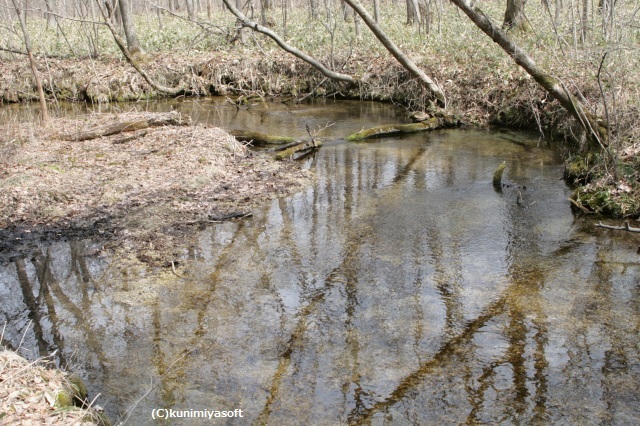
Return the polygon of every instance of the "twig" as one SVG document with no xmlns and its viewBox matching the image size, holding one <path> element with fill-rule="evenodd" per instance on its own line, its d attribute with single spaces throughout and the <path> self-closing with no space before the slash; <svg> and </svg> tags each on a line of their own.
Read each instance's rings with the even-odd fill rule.
<svg viewBox="0 0 640 426">
<path fill-rule="evenodd" d="M 171 261 L 171 267 L 173 274 L 182 279 L 186 278 L 178 273 L 176 270 L 175 265 L 173 261 Z"/>
<path fill-rule="evenodd" d="M 16 54 L 24 55 L 28 55 L 28 53 L 23 51 L 13 49 L 9 48 L 1 47 L 0 45 L 0 51 L 3 51 Z"/>
<path fill-rule="evenodd" d="M 313 147 L 316 147 L 316 142 L 314 136 L 312 135 L 308 124 L 306 124 L 306 130 L 311 139 L 311 141 L 313 145 Z"/>
<path fill-rule="evenodd" d="M 575 206 L 583 212 L 583 213 L 588 214 L 594 214 L 596 213 L 588 209 L 576 201 L 571 198 L 567 199 Z"/>
<path fill-rule="evenodd" d="M 2 332 L 0 334 L 0 345 L 1 347 L 3 340 L 4 342 L 4 336 L 7 324 L 7 321 L 5 321 L 3 325 Z"/>
<path fill-rule="evenodd" d="M 620 226 L 606 225 L 599 222 L 599 223 L 595 225 L 597 227 L 616 230 L 621 230 L 630 232 L 635 233 L 640 233 L 640 228 L 635 228 L 630 226 L 628 222 L 627 223 L 626 221 L 624 226 Z"/>
<path fill-rule="evenodd" d="M 151 377 L 151 382 L 149 387 L 147 391 L 139 398 L 128 408 L 126 409 L 124 414 L 117 420 L 116 424 L 121 425 L 126 424 L 130 417 L 132 413 L 136 408 L 153 390 L 158 384 L 162 383 L 162 379 L 166 377 L 171 372 L 171 368 L 178 362 L 185 358 L 195 350 L 197 349 L 197 345 L 191 349 L 186 351 L 179 357 L 175 360 L 166 368 L 165 372 L 154 385 L 153 381 L 153 377 Z"/>
</svg>

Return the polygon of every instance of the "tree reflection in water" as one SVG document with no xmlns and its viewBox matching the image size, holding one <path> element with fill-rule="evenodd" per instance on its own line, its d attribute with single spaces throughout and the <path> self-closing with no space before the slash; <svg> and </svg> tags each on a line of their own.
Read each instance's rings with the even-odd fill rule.
<svg viewBox="0 0 640 426">
<path fill-rule="evenodd" d="M 309 160 L 317 174 L 317 184 L 290 198 L 278 200 L 249 220 L 219 224 L 204 231 L 185 250 L 185 266 L 182 279 L 168 272 L 151 273 L 133 261 L 86 256 L 95 242 L 57 242 L 0 269 L 1 321 L 8 321 L 7 342 L 17 348 L 29 319 L 34 325 L 24 333 L 23 348 L 33 349 L 31 356 L 57 351 L 58 362 L 78 368 L 114 419 L 125 414 L 135 424 L 149 422 L 151 408 L 198 409 L 243 409 L 247 424 L 492 423 L 623 423 L 640 415 L 634 392 L 638 385 L 639 267 L 628 237 L 595 236 L 589 224 L 573 221 L 553 153 L 532 143 L 518 144 L 480 132 L 450 131 L 359 145 L 329 144 Z M 490 182 L 494 167 L 505 159 L 509 166 L 505 178 L 526 188 L 518 205 L 514 191 L 495 192 Z"/>
</svg>

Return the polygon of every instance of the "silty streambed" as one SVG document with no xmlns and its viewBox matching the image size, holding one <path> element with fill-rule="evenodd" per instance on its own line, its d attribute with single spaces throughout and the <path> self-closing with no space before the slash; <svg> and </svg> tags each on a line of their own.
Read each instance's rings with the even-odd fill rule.
<svg viewBox="0 0 640 426">
<path fill-rule="evenodd" d="M 0 323 L 6 323 L 5 341 L 32 357 L 56 351 L 57 362 L 75 367 L 113 420 L 126 418 L 130 424 L 152 423 L 151 410 L 244 410 L 239 424 L 337 424 L 562 423 L 566 424 L 635 423 L 640 417 L 637 389 L 639 385 L 640 266 L 634 236 L 607 232 L 571 215 L 560 162 L 553 150 L 524 134 L 450 130 L 356 144 L 335 140 L 304 161 L 317 175 L 314 185 L 288 198 L 277 200 L 248 219 L 214 225 L 197 234 L 179 276 L 169 272 L 153 273 L 134 261 L 94 255 L 100 241 L 76 240 L 41 245 L 31 256 L 0 266 Z M 340 137 L 366 127 L 400 120 L 401 111 L 389 105 L 348 102 L 288 107 L 276 104 L 238 111 L 221 103 L 185 102 L 176 107 L 199 110 L 199 119 L 226 126 L 303 136 L 305 124 L 315 129 L 333 123 L 321 136 Z M 491 184 L 493 170 L 506 160 L 505 182 L 512 184 L 498 193 Z M 199 419 L 172 419 L 172 424 L 209 424 Z"/>
</svg>

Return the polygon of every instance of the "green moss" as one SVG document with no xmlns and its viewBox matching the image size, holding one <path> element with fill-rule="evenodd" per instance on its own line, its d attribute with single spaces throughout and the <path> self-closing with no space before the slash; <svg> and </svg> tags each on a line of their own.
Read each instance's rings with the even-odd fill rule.
<svg viewBox="0 0 640 426">
<path fill-rule="evenodd" d="M 505 170 L 506 166 L 506 162 L 503 161 L 494 172 L 493 177 L 493 184 L 494 188 L 499 189 L 501 188 L 501 182 L 504 170 Z"/>
<path fill-rule="evenodd" d="M 589 182 L 589 174 L 593 165 L 597 159 L 595 154 L 590 153 L 585 156 L 579 156 L 575 157 L 565 165 L 564 177 L 567 182 L 572 185 L 577 184 L 584 184 Z"/>
<path fill-rule="evenodd" d="M 640 202 L 632 194 L 624 193 L 616 193 L 613 187 L 594 188 L 589 186 L 582 186 L 575 190 L 572 198 L 579 204 L 596 213 L 605 216 L 619 218 L 640 211 Z"/>
<path fill-rule="evenodd" d="M 385 125 L 363 130 L 347 137 L 347 140 L 353 142 L 375 137 L 399 134 L 412 133 L 435 129 L 442 126 L 441 121 L 436 117 L 417 123 L 405 124 Z"/>
<path fill-rule="evenodd" d="M 62 408 L 74 406 L 74 400 L 73 395 L 68 388 L 56 394 L 55 406 L 58 408 Z"/>
<path fill-rule="evenodd" d="M 61 408 L 75 406 L 81 406 L 84 401 L 88 398 L 88 394 L 86 386 L 82 379 L 75 375 L 71 375 L 67 377 L 68 382 L 68 386 L 57 394 L 55 403 L 56 407 Z"/>
<path fill-rule="evenodd" d="M 233 130 L 229 132 L 238 140 L 241 141 L 252 141 L 254 146 L 269 145 L 280 145 L 287 144 L 295 142 L 295 139 L 290 137 L 281 136 L 264 134 L 264 133 L 248 131 L 238 130 Z"/>
<path fill-rule="evenodd" d="M 71 374 L 68 378 L 69 383 L 73 391 L 73 396 L 80 401 L 84 401 L 88 398 L 88 394 L 86 386 L 83 380 L 79 377 Z"/>
</svg>

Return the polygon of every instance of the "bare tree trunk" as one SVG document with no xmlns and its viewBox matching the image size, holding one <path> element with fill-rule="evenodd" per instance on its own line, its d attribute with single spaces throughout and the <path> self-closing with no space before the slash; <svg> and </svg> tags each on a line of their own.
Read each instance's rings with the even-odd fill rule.
<svg viewBox="0 0 640 426">
<path fill-rule="evenodd" d="M 353 13 L 354 25 L 356 39 L 359 39 L 361 35 L 360 24 L 360 19 L 354 9 Z"/>
<path fill-rule="evenodd" d="M 130 53 L 134 56 L 138 54 L 144 54 L 144 50 L 143 50 L 137 37 L 131 11 L 129 0 L 119 0 L 119 8 L 122 19 L 123 27 L 128 49 Z"/>
<path fill-rule="evenodd" d="M 502 29 L 508 31 L 513 29 L 517 30 L 526 31 L 531 30 L 525 15 L 524 11 L 526 0 L 507 0 L 507 3 Z"/>
<path fill-rule="evenodd" d="M 156 13 L 158 21 L 159 29 L 161 32 L 164 28 L 162 14 L 162 10 L 158 7 L 154 7 L 156 8 Z"/>
<path fill-rule="evenodd" d="M 101 9 L 105 22 L 104 22 L 112 34 L 114 40 L 125 57 L 127 61 L 143 78 L 153 89 L 166 94 L 174 96 L 187 91 L 180 87 L 176 88 L 172 88 L 161 85 L 155 82 L 140 66 L 140 65 L 134 56 L 128 49 L 126 43 L 122 38 L 114 26 L 110 17 L 111 13 L 107 10 Z M 105 2 L 106 7 L 109 2 Z"/>
<path fill-rule="evenodd" d="M 318 10 L 317 1 L 319 0 L 309 0 L 310 10 L 310 15 L 312 19 L 317 19 L 318 17 Z"/>
<path fill-rule="evenodd" d="M 406 6 L 407 22 L 406 20 L 407 25 L 411 25 L 416 23 L 420 26 L 421 20 L 420 12 L 418 4 L 418 0 L 406 0 Z"/>
<path fill-rule="evenodd" d="M 189 19 L 194 20 L 195 20 L 196 16 L 195 9 L 194 0 L 186 0 L 186 6 Z"/>
<path fill-rule="evenodd" d="M 587 0 L 583 0 L 583 5 L 581 17 L 581 31 L 580 33 L 581 37 L 581 42 L 584 43 L 587 41 L 588 23 L 589 1 Z"/>
<path fill-rule="evenodd" d="M 48 29 L 54 25 L 55 25 L 55 17 L 54 13 L 55 11 L 51 4 L 53 3 L 55 6 L 55 0 L 45 0 L 46 11 L 45 15 L 47 24 L 47 29 Z"/>
<path fill-rule="evenodd" d="M 604 138 L 600 129 L 608 127 L 602 120 L 587 111 L 582 103 L 569 93 L 562 81 L 546 73 L 538 67 L 531 57 L 518 46 L 488 17 L 478 8 L 471 8 L 466 0 L 450 0 L 460 9 L 486 34 L 496 43 L 542 87 L 568 111 L 577 120 L 588 135 L 602 144 Z"/>
<path fill-rule="evenodd" d="M 49 116 L 46 101 L 43 90 L 41 79 L 37 70 L 35 60 L 32 54 L 30 39 L 25 20 L 17 0 L 12 0 L 16 12 L 18 16 L 19 21 L 23 34 L 25 46 L 33 75 L 36 82 L 41 110 L 41 117 L 43 122 L 47 122 L 49 120 Z"/>
<path fill-rule="evenodd" d="M 379 0 L 373 0 L 374 18 L 375 22 L 378 23 L 379 21 Z"/>
</svg>

